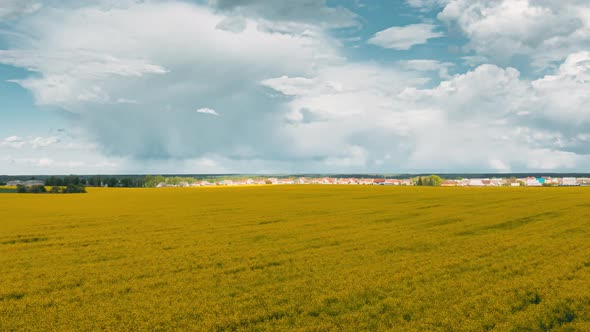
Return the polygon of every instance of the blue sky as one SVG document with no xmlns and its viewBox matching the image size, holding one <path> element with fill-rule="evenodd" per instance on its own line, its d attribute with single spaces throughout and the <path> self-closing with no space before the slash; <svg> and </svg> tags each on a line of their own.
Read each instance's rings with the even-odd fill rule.
<svg viewBox="0 0 590 332">
<path fill-rule="evenodd" d="M 202 0 L 198 1 L 72 0 L 2 0 L 0 8 L 0 174 L 191 173 L 387 172 L 535 172 L 588 171 L 590 164 L 590 92 L 590 8 L 584 0 L 551 1 L 547 0 L 409 0 L 389 1 L 347 0 Z"/>
</svg>

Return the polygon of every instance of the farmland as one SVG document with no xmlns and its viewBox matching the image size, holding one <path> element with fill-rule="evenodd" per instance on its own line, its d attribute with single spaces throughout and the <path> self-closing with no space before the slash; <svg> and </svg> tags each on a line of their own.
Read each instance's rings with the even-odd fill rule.
<svg viewBox="0 0 590 332">
<path fill-rule="evenodd" d="M 590 188 L 441 188 L 362 186 L 267 186 L 232 188 L 90 189 L 86 195 L 0 194 L 0 330 L 286 330 L 405 330 L 478 331 L 535 330 L 590 331 Z"/>
</svg>

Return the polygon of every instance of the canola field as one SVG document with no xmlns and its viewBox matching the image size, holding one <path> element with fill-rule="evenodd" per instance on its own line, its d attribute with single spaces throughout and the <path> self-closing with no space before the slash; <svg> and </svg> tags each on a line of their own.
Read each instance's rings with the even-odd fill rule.
<svg viewBox="0 0 590 332">
<path fill-rule="evenodd" d="M 0 194 L 0 331 L 169 331 L 363 331 L 590 331 L 590 188 L 446 188 L 354 186 L 269 186 L 228 188 L 89 189 L 88 194 Z"/>
</svg>

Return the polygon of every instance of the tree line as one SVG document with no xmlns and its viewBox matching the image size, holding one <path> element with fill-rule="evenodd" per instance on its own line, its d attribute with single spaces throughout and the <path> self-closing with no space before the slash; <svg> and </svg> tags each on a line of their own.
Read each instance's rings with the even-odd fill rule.
<svg viewBox="0 0 590 332">
<path fill-rule="evenodd" d="M 71 176 L 61 177 L 51 176 L 45 180 L 45 186 L 67 186 L 71 184 L 76 185 L 81 185 L 93 187 L 143 187 L 145 183 L 145 179 L 142 177 L 127 177 L 119 178 L 112 176 L 97 176 L 81 177 L 74 175 L 69 175 Z"/>
<path fill-rule="evenodd" d="M 63 187 L 57 185 L 53 185 L 49 192 L 44 185 L 37 185 L 27 186 L 20 184 L 18 184 L 16 190 L 17 193 L 56 193 L 54 194 L 62 193 L 66 194 L 75 193 L 86 193 L 85 186 L 80 184 L 68 184 L 67 186 Z"/>
</svg>

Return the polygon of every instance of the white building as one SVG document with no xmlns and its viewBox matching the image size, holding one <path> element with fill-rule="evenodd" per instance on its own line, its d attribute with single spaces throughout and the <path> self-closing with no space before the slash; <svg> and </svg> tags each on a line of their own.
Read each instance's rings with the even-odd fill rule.
<svg viewBox="0 0 590 332">
<path fill-rule="evenodd" d="M 564 177 L 562 180 L 562 186 L 577 186 L 578 184 L 577 179 L 572 177 Z"/>
<path fill-rule="evenodd" d="M 484 182 L 483 184 L 483 179 L 469 179 L 468 186 L 477 186 L 475 187 L 485 186 Z"/>
</svg>

